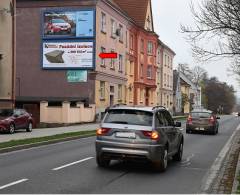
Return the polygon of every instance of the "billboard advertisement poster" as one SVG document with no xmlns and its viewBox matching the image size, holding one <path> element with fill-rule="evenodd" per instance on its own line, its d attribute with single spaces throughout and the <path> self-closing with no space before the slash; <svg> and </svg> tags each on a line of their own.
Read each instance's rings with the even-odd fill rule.
<svg viewBox="0 0 240 195">
<path fill-rule="evenodd" d="M 42 44 L 42 56 L 43 68 L 46 69 L 93 69 L 94 63 L 93 53 L 94 45 L 92 41 L 79 42 L 77 41 L 44 41 Z"/>
<path fill-rule="evenodd" d="M 74 82 L 72 83 L 77 82 L 87 82 L 87 71 L 85 70 L 71 70 L 67 71 L 67 81 L 70 82 Z"/>
<path fill-rule="evenodd" d="M 76 11 L 56 11 L 52 10 L 54 11 L 45 11 L 43 14 L 43 20 L 44 22 L 43 27 L 44 31 L 43 34 L 44 38 L 78 38 L 93 37 L 95 32 L 94 31 L 94 12 L 93 10 L 87 11 L 82 10 Z"/>
</svg>

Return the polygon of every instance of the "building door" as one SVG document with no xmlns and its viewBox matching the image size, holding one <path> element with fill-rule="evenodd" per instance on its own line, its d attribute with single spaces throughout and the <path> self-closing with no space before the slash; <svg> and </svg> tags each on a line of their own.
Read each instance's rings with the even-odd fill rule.
<svg viewBox="0 0 240 195">
<path fill-rule="evenodd" d="M 146 88 L 145 102 L 146 106 L 149 106 L 149 88 Z"/>
<path fill-rule="evenodd" d="M 110 106 L 113 106 L 114 104 L 114 93 L 115 89 L 114 91 L 114 86 L 110 86 Z"/>
<path fill-rule="evenodd" d="M 110 97 L 110 106 L 113 106 L 114 104 L 114 95 L 111 94 Z"/>
</svg>

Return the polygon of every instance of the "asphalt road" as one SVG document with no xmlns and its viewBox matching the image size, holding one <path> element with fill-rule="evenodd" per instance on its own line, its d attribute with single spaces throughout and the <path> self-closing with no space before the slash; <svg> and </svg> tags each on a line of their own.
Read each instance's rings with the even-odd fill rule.
<svg viewBox="0 0 240 195">
<path fill-rule="evenodd" d="M 230 137 L 240 123 L 240 118 L 232 116 L 222 116 L 220 122 L 219 135 L 191 134 L 185 134 L 185 139 L 183 161 L 179 163 L 170 160 L 168 170 L 164 173 L 157 173 L 146 164 L 138 164 L 117 162 L 113 162 L 110 167 L 106 169 L 98 168 L 95 162 L 95 158 L 94 137 L 88 138 L 35 148 L 4 154 L 0 154 L 0 193 L 24 193 L 84 193 L 146 193 L 197 193 L 199 191 L 207 172 Z"/>
</svg>

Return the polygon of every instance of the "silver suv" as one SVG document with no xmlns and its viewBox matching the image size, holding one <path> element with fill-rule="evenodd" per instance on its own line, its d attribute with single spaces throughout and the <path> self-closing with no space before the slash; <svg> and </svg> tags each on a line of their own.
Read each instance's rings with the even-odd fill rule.
<svg viewBox="0 0 240 195">
<path fill-rule="evenodd" d="M 143 160 L 152 162 L 153 166 L 160 171 L 165 171 L 168 164 L 168 158 L 171 157 L 177 161 L 181 161 L 182 157 L 184 138 L 181 128 L 181 122 L 174 122 L 170 114 L 165 108 L 160 106 L 152 107 L 131 107 L 118 105 L 118 106 L 108 108 L 100 127 L 97 131 L 96 146 L 96 160 L 99 167 L 107 167 L 110 163 L 111 160 Z"/>
</svg>

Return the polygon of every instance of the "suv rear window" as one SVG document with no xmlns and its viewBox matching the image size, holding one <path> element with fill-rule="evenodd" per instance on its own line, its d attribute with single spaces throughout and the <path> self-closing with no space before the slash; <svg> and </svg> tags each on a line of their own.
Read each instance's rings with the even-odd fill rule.
<svg viewBox="0 0 240 195">
<path fill-rule="evenodd" d="M 104 123 L 108 123 L 123 124 L 133 125 L 148 126 L 152 126 L 153 114 L 154 113 L 144 111 L 134 110 L 125 110 L 121 109 L 117 110 L 113 109 L 115 110 L 109 110 L 104 121 Z"/>
<path fill-rule="evenodd" d="M 192 112 L 191 115 L 193 118 L 210 118 L 211 117 L 211 113 L 205 112 Z"/>
</svg>

